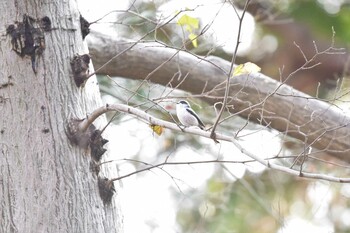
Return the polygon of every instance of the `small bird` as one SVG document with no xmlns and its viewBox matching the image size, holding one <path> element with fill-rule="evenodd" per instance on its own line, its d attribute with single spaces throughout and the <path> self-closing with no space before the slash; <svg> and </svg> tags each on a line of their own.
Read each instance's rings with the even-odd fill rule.
<svg viewBox="0 0 350 233">
<path fill-rule="evenodd" d="M 203 130 L 205 127 L 203 123 L 195 112 L 191 109 L 190 104 L 186 101 L 182 100 L 177 103 L 176 108 L 177 116 L 179 120 L 183 125 L 187 127 L 190 126 L 196 126 Z"/>
</svg>

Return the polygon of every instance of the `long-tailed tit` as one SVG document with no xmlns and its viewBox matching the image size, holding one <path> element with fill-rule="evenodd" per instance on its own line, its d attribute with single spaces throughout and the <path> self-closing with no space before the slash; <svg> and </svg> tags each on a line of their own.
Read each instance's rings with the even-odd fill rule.
<svg viewBox="0 0 350 233">
<path fill-rule="evenodd" d="M 196 126 L 200 128 L 200 129 L 204 129 L 205 126 L 196 113 L 191 109 L 190 104 L 186 101 L 182 100 L 177 103 L 176 108 L 177 116 L 179 120 L 183 125 L 187 127 L 190 126 Z"/>
</svg>

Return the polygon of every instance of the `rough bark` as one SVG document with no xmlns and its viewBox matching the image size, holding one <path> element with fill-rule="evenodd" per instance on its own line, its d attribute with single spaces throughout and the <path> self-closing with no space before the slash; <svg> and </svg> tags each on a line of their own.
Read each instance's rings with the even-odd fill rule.
<svg viewBox="0 0 350 233">
<path fill-rule="evenodd" d="M 244 75 L 231 79 L 230 98 L 229 104 L 235 106 L 231 111 L 244 118 L 270 127 L 305 142 L 305 148 L 310 146 L 333 155 L 345 161 L 350 161 L 350 117 L 334 105 L 329 104 L 311 97 L 288 86 L 280 83 L 262 74 L 246 76 Z M 93 60 L 99 74 L 107 74 L 111 76 L 119 76 L 127 78 L 143 80 L 146 78 L 152 82 L 177 88 L 196 94 L 203 94 L 204 99 L 211 104 L 221 101 L 224 94 L 224 85 L 230 65 L 228 61 L 215 57 L 209 57 L 204 60 L 190 54 L 150 43 L 139 43 L 129 49 L 132 43 L 126 43 L 99 33 L 95 33 L 89 36 L 89 46 Z M 105 65 L 113 57 L 113 61 Z"/>
<path fill-rule="evenodd" d="M 113 201 L 111 205 L 104 205 L 99 195 L 97 179 L 89 169 L 90 157 L 87 152 L 73 145 L 69 142 L 65 133 L 65 125 L 69 117 L 84 117 L 95 108 L 101 106 L 101 101 L 96 80 L 92 77 L 82 90 L 77 88 L 70 74 L 70 61 L 75 54 L 87 52 L 83 44 L 79 22 L 79 14 L 75 1 L 50 1 L 46 0 L 14 1 L 6 0 L 0 2 L 0 16 L 1 28 L 5 28 L 16 21 L 22 21 L 23 14 L 27 14 L 36 19 L 47 16 L 51 19 L 53 30 L 44 33 L 46 46 L 42 56 L 38 60 L 37 75 L 32 70 L 30 58 L 26 57 L 22 58 L 11 50 L 11 37 L 2 35 L 0 46 L 0 168 L 0 232 L 122 232 L 122 220 L 118 204 Z M 96 125 L 98 127 L 105 123 L 105 119 L 101 119 Z M 104 176 L 108 176 L 108 169 L 103 169 Z"/>
</svg>

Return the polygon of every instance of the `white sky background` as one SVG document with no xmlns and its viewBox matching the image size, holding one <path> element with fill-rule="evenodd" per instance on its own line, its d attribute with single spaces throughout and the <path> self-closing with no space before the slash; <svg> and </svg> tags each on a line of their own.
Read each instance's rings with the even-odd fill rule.
<svg viewBox="0 0 350 233">
<path fill-rule="evenodd" d="M 124 179 L 122 192 L 120 193 L 126 233 L 143 232 L 168 233 L 179 232 L 180 229 L 176 222 L 176 212 L 180 201 L 173 198 L 171 191 L 175 186 L 173 180 L 161 170 L 154 169 L 150 172 L 145 172 L 138 176 L 132 176 Z M 188 14 L 194 17 L 200 18 L 203 24 L 210 24 L 215 17 L 214 22 L 206 35 L 229 52 L 232 52 L 236 42 L 237 20 L 236 14 L 230 6 L 220 8 L 221 4 L 206 0 L 174 0 L 163 6 L 159 14 L 170 15 L 186 7 L 192 8 L 199 6 L 197 10 Z M 117 126 L 109 126 L 109 133 L 115 133 L 109 139 L 108 148 L 110 153 L 118 156 L 112 159 L 130 158 L 138 153 L 143 161 L 153 161 L 157 154 L 155 148 L 159 147 L 159 137 L 155 136 L 147 125 L 135 119 L 131 119 Z M 199 189 L 203 187 L 214 171 L 213 166 L 211 164 L 198 166 L 175 166 L 165 168 L 171 175 L 185 181 L 184 183 L 178 182 L 177 184 L 183 192 L 190 189 Z M 130 1 L 122 0 L 79 0 L 81 14 L 90 22 L 113 10 L 124 10 L 128 8 Z M 332 232 L 332 224 L 325 221 L 324 211 L 318 217 L 316 222 L 304 221 L 300 216 L 300 212 L 296 211 L 292 216 L 286 216 L 286 225 L 277 233 L 286 233 L 299 231 L 313 233 Z M 254 142 L 253 152 L 263 157 L 271 156 L 277 153 L 280 148 L 280 140 L 274 135 L 266 132 L 262 132 L 245 138 L 244 145 L 250 146 L 246 143 Z M 213 159 L 213 155 L 204 153 L 198 154 L 190 146 L 176 150 L 171 156 L 175 160 L 180 161 Z M 200 139 L 205 147 L 213 147 L 222 158 L 230 158 L 234 153 L 236 157 L 240 152 L 227 143 L 221 143 L 220 146 L 214 144 L 212 140 Z M 254 30 L 254 19 L 248 15 L 245 24 L 242 36 L 242 42 L 240 46 L 242 52 L 250 47 Z M 227 165 L 238 178 L 242 177 L 247 169 L 253 172 L 261 172 L 264 168 L 259 165 L 248 165 Z M 118 166 L 121 176 L 136 170 L 135 166 L 130 163 L 120 162 Z M 328 204 L 329 198 L 315 201 L 315 206 L 320 208 L 318 212 L 325 209 L 324 203 Z M 98 24 L 93 26 L 93 29 L 108 30 L 110 25 Z M 318 191 L 328 194 L 323 185 L 315 187 Z M 116 16 L 112 14 L 106 21 L 113 21 Z M 220 10 L 219 15 L 214 15 Z M 232 177 L 226 176 L 233 181 Z M 172 133 L 168 131 L 164 133 Z"/>
</svg>

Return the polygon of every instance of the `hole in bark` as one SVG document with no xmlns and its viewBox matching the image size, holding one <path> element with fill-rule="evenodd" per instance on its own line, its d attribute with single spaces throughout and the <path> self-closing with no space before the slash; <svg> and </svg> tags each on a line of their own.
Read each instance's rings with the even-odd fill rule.
<svg viewBox="0 0 350 233">
<path fill-rule="evenodd" d="M 104 203 L 104 204 L 108 204 L 112 202 L 111 201 L 115 191 L 115 189 L 113 181 L 112 181 L 107 178 L 99 178 L 98 180 L 98 184 L 100 196 Z"/>
<path fill-rule="evenodd" d="M 81 32 L 83 40 L 84 40 L 86 36 L 90 33 L 90 27 L 89 29 L 90 24 L 81 14 L 80 16 L 80 20 Z"/>
<path fill-rule="evenodd" d="M 9 98 L 6 98 L 0 95 L 0 103 L 2 104 L 6 102 Z"/>
<path fill-rule="evenodd" d="M 99 174 L 100 170 L 100 164 L 97 162 L 93 160 L 91 160 L 90 163 L 90 171 L 96 174 L 97 175 Z"/>
<path fill-rule="evenodd" d="M 43 128 L 45 129 L 42 129 L 42 132 L 45 134 L 50 132 L 51 131 L 47 128 Z"/>
<path fill-rule="evenodd" d="M 46 16 L 42 18 L 41 19 L 41 20 L 40 24 L 41 22 L 41 27 L 44 29 L 42 30 L 49 31 L 52 29 L 51 22 L 50 18 Z"/>
<path fill-rule="evenodd" d="M 96 130 L 92 133 L 91 138 L 90 144 L 91 154 L 92 158 L 97 162 L 100 161 L 100 160 L 102 156 L 107 150 L 102 147 L 108 142 L 108 141 L 101 136 L 102 132 L 100 130 Z"/>
<path fill-rule="evenodd" d="M 8 79 L 7 82 L 0 84 L 0 89 L 5 88 L 10 86 L 14 86 L 14 84 L 11 80 L 12 78 L 11 74 L 9 77 L 8 75 Z"/>
<path fill-rule="evenodd" d="M 23 16 L 23 21 L 21 22 L 16 21 L 15 23 L 8 26 L 6 30 L 7 35 L 11 36 L 12 50 L 16 52 L 20 57 L 29 56 L 31 59 L 33 72 L 37 74 L 37 59 L 43 52 L 45 48 L 45 39 L 43 31 L 49 28 L 51 29 L 51 20 L 46 16 L 39 20 L 35 19 L 25 14 Z"/>
<path fill-rule="evenodd" d="M 88 54 L 84 54 L 82 55 L 78 55 L 74 56 L 72 61 L 71 62 L 71 68 L 73 73 L 74 79 L 75 82 L 77 87 L 83 86 L 86 84 L 85 83 L 89 77 L 89 71 L 90 55 Z"/>
<path fill-rule="evenodd" d="M 11 82 L 6 82 L 8 83 L 4 83 L 0 85 L 0 89 L 5 88 L 9 86 L 13 86 L 15 84 Z"/>
</svg>

